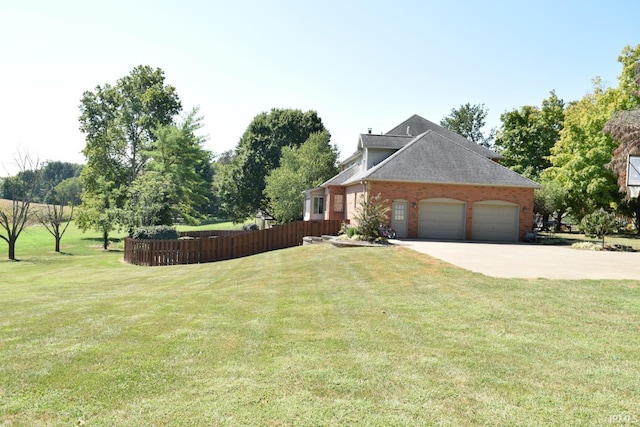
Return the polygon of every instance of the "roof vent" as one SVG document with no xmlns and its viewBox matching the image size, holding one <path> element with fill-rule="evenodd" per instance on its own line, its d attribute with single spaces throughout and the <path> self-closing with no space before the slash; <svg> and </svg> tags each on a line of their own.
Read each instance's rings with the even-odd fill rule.
<svg viewBox="0 0 640 427">
<path fill-rule="evenodd" d="M 371 134 L 372 132 L 372 128 L 368 128 L 368 134 Z"/>
<path fill-rule="evenodd" d="M 406 131 L 406 135 L 411 136 L 410 130 L 410 126 L 407 126 Z"/>
</svg>

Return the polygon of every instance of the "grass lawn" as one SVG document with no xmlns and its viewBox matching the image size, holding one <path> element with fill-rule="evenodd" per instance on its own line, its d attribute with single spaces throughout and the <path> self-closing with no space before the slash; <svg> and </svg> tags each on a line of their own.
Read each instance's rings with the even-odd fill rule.
<svg viewBox="0 0 640 427">
<path fill-rule="evenodd" d="M 522 426 L 613 425 L 640 418 L 640 288 L 636 281 L 579 281 L 495 279 L 465 271 L 403 247 L 340 249 L 322 245 L 303 246 L 225 262 L 175 267 L 137 267 L 124 264 L 118 242 L 109 253 L 101 250 L 99 235 L 82 235 L 73 227 L 62 240 L 63 255 L 52 252 L 53 240 L 42 228 L 32 227 L 17 243 L 18 262 L 0 261 L 0 426 L 134 426 L 355 425 Z M 6 258 L 6 244 L 0 244 L 1 255 Z"/>
<path fill-rule="evenodd" d="M 221 222 L 210 223 L 199 225 L 194 226 L 186 225 L 182 225 L 175 227 L 180 231 L 189 231 L 212 230 L 239 230 L 242 228 L 242 224 L 235 224 L 230 221 L 219 221 Z"/>
</svg>

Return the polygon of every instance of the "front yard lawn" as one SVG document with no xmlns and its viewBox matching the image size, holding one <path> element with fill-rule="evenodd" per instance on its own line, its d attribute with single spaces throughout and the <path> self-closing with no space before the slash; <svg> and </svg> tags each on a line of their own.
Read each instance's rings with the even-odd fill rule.
<svg viewBox="0 0 640 427">
<path fill-rule="evenodd" d="M 47 249 L 29 249 L 23 262 L 0 262 L 0 425 L 59 426 L 133 426 L 356 425 L 527 426 L 604 425 L 640 414 L 640 290 L 638 281 L 578 281 L 494 279 L 459 269 L 406 248 L 384 247 L 339 249 L 328 245 L 310 245 L 212 264 L 148 268 L 122 264 L 120 252 L 103 252 L 97 248 L 76 249 L 83 243 L 70 237 L 64 254 L 53 254 Z"/>
</svg>

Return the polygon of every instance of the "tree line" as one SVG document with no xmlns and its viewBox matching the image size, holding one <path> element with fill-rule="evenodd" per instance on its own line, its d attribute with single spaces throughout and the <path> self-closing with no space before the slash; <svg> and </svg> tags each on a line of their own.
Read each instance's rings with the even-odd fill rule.
<svg viewBox="0 0 640 427">
<path fill-rule="evenodd" d="M 114 230 L 132 232 L 141 226 L 172 225 L 178 222 L 194 224 L 211 217 L 229 219 L 240 224 L 260 210 L 267 211 L 282 223 L 301 219 L 303 214 L 303 190 L 317 186 L 336 174 L 339 153 L 317 112 L 292 109 L 273 109 L 255 116 L 233 150 L 216 155 L 203 148 L 207 137 L 200 134 L 204 122 L 196 107 L 185 113 L 176 88 L 166 83 L 163 70 L 146 66 L 139 66 L 113 84 L 100 85 L 82 95 L 79 122 L 86 139 L 84 166 L 51 162 L 40 168 L 24 168 L 14 177 L 5 178 L 0 184 L 1 198 L 46 203 L 61 200 L 78 207 L 75 219 L 82 230 L 94 229 L 102 233 L 104 249 L 109 245 L 109 236 Z M 563 216 L 569 212 L 578 219 L 600 208 L 622 212 L 640 219 L 640 204 L 619 191 L 627 189 L 619 181 L 629 152 L 639 152 L 637 109 L 640 99 L 635 79 L 640 50 L 640 45 L 625 48 L 618 59 L 622 66 L 618 87 L 605 87 L 599 79 L 594 79 L 592 91 L 579 100 L 566 103 L 553 91 L 538 105 L 524 106 L 501 114 L 501 127 L 482 134 L 488 110 L 483 105 L 463 104 L 440 122 L 443 126 L 477 143 L 494 149 L 503 156 L 502 164 L 541 183 L 544 187 L 536 192 L 535 211 L 546 218 L 555 213 L 558 227 Z M 0 237 L 11 245 L 12 224 L 1 224 Z M 54 189 L 59 188 L 57 199 L 47 199 Z M 34 182 L 33 189 L 26 192 L 28 182 Z M 18 213 L 4 212 L 7 218 Z"/>
</svg>

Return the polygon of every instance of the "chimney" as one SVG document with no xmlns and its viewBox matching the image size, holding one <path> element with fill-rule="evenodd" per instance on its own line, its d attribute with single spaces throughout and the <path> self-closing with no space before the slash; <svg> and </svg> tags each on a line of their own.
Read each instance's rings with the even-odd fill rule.
<svg viewBox="0 0 640 427">
<path fill-rule="evenodd" d="M 371 134 L 372 132 L 372 128 L 368 128 L 368 134 Z"/>
</svg>

